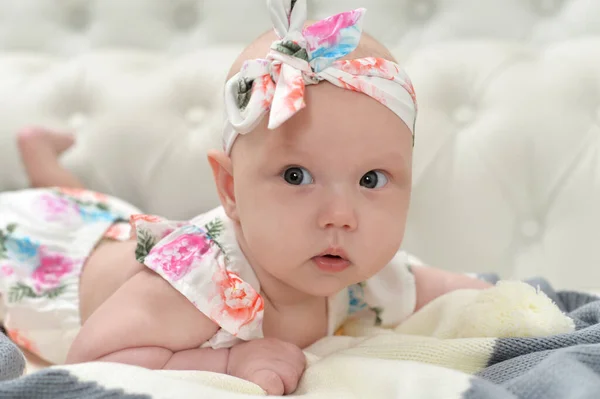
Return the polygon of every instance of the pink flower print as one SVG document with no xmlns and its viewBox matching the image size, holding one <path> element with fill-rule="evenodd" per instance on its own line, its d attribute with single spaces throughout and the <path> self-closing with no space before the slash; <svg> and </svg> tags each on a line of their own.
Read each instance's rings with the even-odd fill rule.
<svg viewBox="0 0 600 399">
<path fill-rule="evenodd" d="M 353 77 L 350 82 L 348 82 L 342 78 L 338 78 L 338 81 L 341 87 L 345 89 L 366 94 L 382 104 L 385 105 L 387 104 L 386 93 L 381 90 L 375 86 L 370 84 L 355 77 Z"/>
<path fill-rule="evenodd" d="M 338 76 L 338 81 L 341 87 L 347 90 L 355 91 L 356 92 L 360 92 L 360 90 L 344 80 L 343 78 L 339 77 Z"/>
<path fill-rule="evenodd" d="M 389 79 L 392 79 L 394 73 L 398 73 L 397 67 L 391 62 L 383 58 L 367 57 L 366 58 L 358 59 L 336 61 L 333 65 L 340 70 L 356 76 L 376 76 Z M 391 71 L 392 66 L 395 71 Z"/>
<path fill-rule="evenodd" d="M 153 215 L 139 214 L 134 214 L 130 216 L 130 223 L 133 224 L 136 222 L 140 220 L 150 223 L 160 223 L 158 222 L 164 221 L 164 219 L 158 216 Z"/>
<path fill-rule="evenodd" d="M 55 195 L 44 193 L 38 199 L 37 203 L 46 220 L 53 221 L 67 219 L 71 217 L 79 218 L 79 214 L 74 204 L 66 198 Z"/>
<path fill-rule="evenodd" d="M 172 232 L 173 234 L 174 229 L 170 228 L 168 229 L 167 229 L 161 233 L 161 237 L 160 237 L 161 239 L 166 237 L 170 235 Z"/>
<path fill-rule="evenodd" d="M 263 311 L 264 307 L 264 303 L 262 298 L 254 289 L 251 285 L 241 279 L 239 275 L 229 270 L 219 269 L 213 277 L 217 290 L 218 305 L 211 311 L 211 318 L 219 325 L 233 325 L 239 328 L 250 323 L 256 318 L 258 313 Z M 235 335 L 236 331 L 228 331 Z"/>
<path fill-rule="evenodd" d="M 290 113 L 294 113 L 301 109 L 305 106 L 304 99 L 304 93 L 305 87 L 303 79 L 301 75 L 298 75 L 289 81 L 288 88 L 288 92 L 285 98 L 285 104 L 288 109 Z"/>
<path fill-rule="evenodd" d="M 31 274 L 37 288 L 55 288 L 59 286 L 62 278 L 73 271 L 76 261 L 61 254 L 49 254 L 40 249 L 40 266 Z"/>
<path fill-rule="evenodd" d="M 281 70 L 281 74 L 277 83 L 276 89 L 273 100 L 268 126 L 269 129 L 274 129 L 278 127 L 286 121 L 297 112 L 301 109 L 305 107 L 304 97 L 305 85 L 301 72 L 294 69 L 288 65 L 284 65 Z"/>
<path fill-rule="evenodd" d="M 272 79 L 274 82 L 278 82 L 281 74 L 282 65 L 280 61 L 273 61 L 271 68 L 271 75 Z"/>
<path fill-rule="evenodd" d="M 64 187 L 59 187 L 57 190 L 61 193 L 68 196 L 79 199 L 84 199 L 89 196 L 98 202 L 106 202 L 109 198 L 104 194 L 95 192 L 84 189 Z"/>
<path fill-rule="evenodd" d="M 262 97 L 262 109 L 266 111 L 270 109 L 273 100 L 273 96 L 275 91 L 275 84 L 271 78 L 272 77 L 268 74 L 262 76 L 260 85 L 257 85 L 256 89 L 260 94 L 261 99 Z"/>
<path fill-rule="evenodd" d="M 344 31 L 354 26 L 359 23 L 365 13 L 366 9 L 357 9 L 355 10 L 341 13 L 329 17 L 304 28 L 302 34 L 307 39 L 309 50 L 312 51 L 322 46 L 333 47 L 340 43 L 344 34 L 347 36 L 355 36 L 357 43 L 360 36 L 360 29 Z"/>
<path fill-rule="evenodd" d="M 105 232 L 103 237 L 107 239 L 118 241 L 124 241 L 130 238 L 132 231 L 131 227 L 128 223 L 124 223 L 115 223 Z"/>
<path fill-rule="evenodd" d="M 183 277 L 190 271 L 193 264 L 209 251 L 211 243 L 203 234 L 195 233 L 197 234 L 184 234 L 167 243 L 157 245 L 151 249 L 149 255 L 145 258 L 145 263 L 155 271 L 161 269 L 168 278 L 175 281 Z"/>
<path fill-rule="evenodd" d="M 14 269 L 10 266 L 6 265 L 4 266 L 2 266 L 1 271 L 3 276 L 7 277 L 12 275 L 14 273 Z"/>
</svg>

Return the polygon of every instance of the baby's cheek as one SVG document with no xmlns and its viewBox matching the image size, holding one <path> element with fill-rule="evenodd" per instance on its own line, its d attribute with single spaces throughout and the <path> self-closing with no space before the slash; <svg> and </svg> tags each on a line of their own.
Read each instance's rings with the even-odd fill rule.
<svg viewBox="0 0 600 399">
<path fill-rule="evenodd" d="M 407 213 L 405 209 L 397 206 L 378 206 L 376 211 L 372 211 L 364 213 L 360 221 L 360 227 L 363 235 L 367 235 L 370 237 L 378 237 L 379 240 L 384 239 L 392 241 L 401 241 L 403 237 L 406 224 L 406 219 Z"/>
<path fill-rule="evenodd" d="M 362 239 L 363 243 L 362 248 L 366 252 L 364 255 L 370 257 L 375 268 L 388 263 L 395 255 L 400 248 L 404 235 L 404 225 L 403 218 L 399 217 L 388 217 L 377 220 L 373 220 L 366 229 L 361 232 Z"/>
<path fill-rule="evenodd" d="M 380 239 L 378 243 L 374 244 L 372 248 L 377 248 L 377 252 L 374 256 L 378 263 L 387 264 L 393 258 L 400 248 L 401 240 L 397 235 L 388 235 L 386 236 L 380 236 Z"/>
<path fill-rule="evenodd" d="M 249 209 L 247 214 L 242 223 L 242 228 L 246 242 L 255 255 L 264 258 L 276 258 L 290 246 L 294 241 L 293 233 L 295 229 L 290 229 L 288 225 L 288 221 L 285 216 L 275 212 L 273 208 L 258 206 L 253 209 Z"/>
</svg>

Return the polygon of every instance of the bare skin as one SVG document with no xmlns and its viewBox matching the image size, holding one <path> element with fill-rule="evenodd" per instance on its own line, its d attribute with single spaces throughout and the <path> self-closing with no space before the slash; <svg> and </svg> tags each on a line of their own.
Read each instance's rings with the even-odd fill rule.
<svg viewBox="0 0 600 399">
<path fill-rule="evenodd" d="M 239 344 L 229 349 L 199 348 L 220 329 L 167 282 L 134 259 L 135 240 L 124 242 L 102 241 L 87 260 L 80 283 L 80 304 L 82 327 L 68 355 L 68 363 L 92 361 L 112 361 L 156 369 L 203 370 L 229 374 L 258 384 L 271 395 L 294 393 L 305 367 L 305 358 L 301 350 L 327 334 L 327 298 L 347 286 L 368 278 L 384 267 L 399 248 L 406 220 L 411 183 L 412 142 L 407 128 L 389 110 L 365 96 L 322 84 L 307 89 L 307 108 L 275 132 L 265 130 L 266 121 L 253 132 L 238 139 L 230 157 L 219 151 L 210 151 L 209 156 L 221 202 L 227 214 L 236 224 L 238 241 L 261 283 L 261 294 L 265 302 L 263 331 L 266 338 Z M 38 129 L 30 129 L 19 134 L 19 145 L 32 187 L 60 186 L 84 188 L 79 180 L 59 165 L 58 156 L 73 143 L 72 137 Z M 417 310 L 438 296 L 459 288 L 487 288 L 487 284 L 464 276 L 428 267 L 414 269 L 417 288 Z M 331 245 L 344 246 L 356 266 L 336 276 L 319 275 L 307 260 Z M 289 160 L 309 168 L 320 186 L 297 192 L 279 182 L 279 163 Z M 356 191 L 355 183 L 370 167 L 387 169 L 391 185 L 381 192 Z M 281 254 L 264 248 L 274 248 L 271 242 L 261 241 L 258 220 L 271 231 L 286 232 L 286 242 L 299 243 L 294 251 L 287 247 Z M 235 62 L 232 73 L 236 72 L 245 59 L 263 57 L 274 37 L 267 33 L 249 47 Z M 390 58 L 389 51 L 366 35 L 365 41 L 348 59 L 372 55 Z M 313 237 L 312 241 L 304 243 L 301 237 Z M 294 212 L 282 205 L 293 203 Z M 311 201 L 298 202 L 302 195 Z M 329 156 L 333 147 L 338 157 Z M 354 168 L 357 175 L 346 176 Z M 364 132 L 370 132 L 367 141 Z"/>
<path fill-rule="evenodd" d="M 134 251 L 136 243 L 134 239 L 124 242 L 102 241 L 88 258 L 80 280 L 80 307 L 82 328 L 69 353 L 67 362 L 107 361 L 131 364 L 153 369 L 202 370 L 228 374 L 254 382 L 273 395 L 287 394 L 294 391 L 305 367 L 305 357 L 297 345 L 278 339 L 266 329 L 267 338 L 237 345 L 231 349 L 213 350 L 199 347 L 217 332 L 218 326 L 201 313 L 182 295 L 155 273 L 135 260 Z M 57 187 L 83 188 L 83 183 L 58 163 L 58 157 L 75 142 L 72 136 L 39 128 L 26 128 L 18 134 L 18 145 L 32 188 Z M 271 320 L 270 325 L 279 326 Z M 273 311 L 272 316 L 277 317 L 277 313 Z M 286 338 L 294 338 L 283 333 Z"/>
</svg>

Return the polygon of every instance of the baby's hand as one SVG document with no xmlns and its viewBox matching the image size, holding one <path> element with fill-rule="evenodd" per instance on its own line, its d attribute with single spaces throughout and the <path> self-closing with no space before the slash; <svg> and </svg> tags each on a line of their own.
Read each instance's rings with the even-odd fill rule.
<svg viewBox="0 0 600 399">
<path fill-rule="evenodd" d="M 306 366 L 306 359 L 301 349 L 294 345 L 277 339 L 266 338 L 242 343 L 231 348 L 227 368 L 227 374 L 252 382 L 258 385 L 270 395 L 277 395 L 290 394 L 295 391 Z"/>
</svg>

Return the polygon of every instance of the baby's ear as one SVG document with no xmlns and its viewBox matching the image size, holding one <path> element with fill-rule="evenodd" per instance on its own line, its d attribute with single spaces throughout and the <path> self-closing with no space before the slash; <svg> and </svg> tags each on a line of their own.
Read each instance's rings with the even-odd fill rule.
<svg viewBox="0 0 600 399">
<path fill-rule="evenodd" d="M 234 191 L 234 184 L 231 158 L 222 151 L 214 150 L 210 150 L 208 153 L 208 160 L 212 169 L 213 175 L 220 200 L 221 203 L 228 217 L 235 221 L 239 221 L 237 214 L 236 203 Z"/>
</svg>

